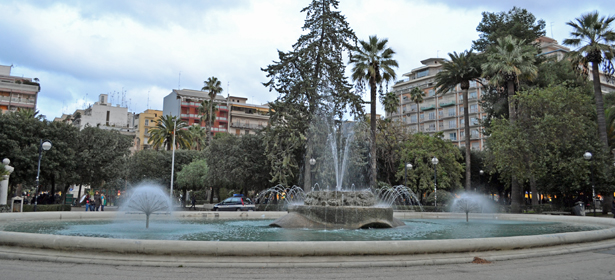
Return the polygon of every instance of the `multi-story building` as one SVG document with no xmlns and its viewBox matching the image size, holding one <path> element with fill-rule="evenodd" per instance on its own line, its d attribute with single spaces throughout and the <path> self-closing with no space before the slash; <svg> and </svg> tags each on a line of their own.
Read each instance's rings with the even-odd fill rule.
<svg viewBox="0 0 615 280">
<path fill-rule="evenodd" d="M 212 126 L 212 131 L 214 135 L 219 132 L 227 132 L 239 135 L 249 133 L 255 133 L 254 131 L 266 126 L 269 118 L 267 114 L 269 110 L 268 106 L 251 104 L 247 104 L 247 98 L 231 96 L 226 98 L 221 95 L 217 95 L 214 100 L 217 104 L 216 118 Z M 181 116 L 182 120 L 186 121 L 188 125 L 199 124 L 204 127 L 208 124 L 201 122 L 201 116 L 198 111 L 202 101 L 210 99 L 207 91 L 202 91 L 183 89 L 181 90 L 174 90 L 164 98 L 163 107 L 163 115 Z"/>
<path fill-rule="evenodd" d="M 76 111 L 73 115 L 74 120 L 73 124 L 82 129 L 86 126 L 93 126 L 111 129 L 116 128 L 122 132 L 127 132 L 120 129 L 130 130 L 134 130 L 134 114 L 128 111 L 128 107 L 122 107 L 118 104 L 115 106 L 108 102 L 108 94 L 99 94 L 99 100 L 85 109 Z M 77 116 L 79 112 L 80 117 Z"/>
<path fill-rule="evenodd" d="M 11 76 L 11 66 L 4 66 L 0 65 L 0 110 L 4 113 L 8 111 L 16 111 L 22 109 L 27 109 L 36 110 L 37 96 L 40 90 L 40 86 L 38 82 L 38 79 L 34 78 L 34 81 L 30 78 Z"/>
<path fill-rule="evenodd" d="M 439 72 L 445 59 L 441 58 L 430 58 L 420 62 L 424 65 L 403 75 L 404 79 L 397 81 L 393 87 L 393 92 L 400 96 L 400 107 L 398 111 L 385 117 L 400 121 L 413 133 L 419 131 L 433 135 L 437 132 L 442 132 L 445 138 L 461 147 L 465 146 L 463 94 L 459 86 L 454 90 L 444 94 L 436 96 L 435 75 Z M 481 94 L 481 89 L 476 82 L 471 82 L 468 96 L 471 142 L 472 149 L 484 149 L 484 136 L 478 121 L 486 115 L 480 107 L 479 102 Z M 415 104 L 410 97 L 410 91 L 416 86 L 425 92 L 424 103 Z"/>
<path fill-rule="evenodd" d="M 149 143 L 149 130 L 156 127 L 159 119 L 163 114 L 163 111 L 157 110 L 148 109 L 143 112 L 135 115 L 134 120 L 136 133 L 135 144 L 135 150 L 151 149 L 151 146 Z"/>
</svg>

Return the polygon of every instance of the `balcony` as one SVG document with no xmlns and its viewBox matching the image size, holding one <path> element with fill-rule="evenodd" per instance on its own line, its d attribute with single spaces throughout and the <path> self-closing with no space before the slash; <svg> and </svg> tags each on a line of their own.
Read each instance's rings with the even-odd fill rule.
<svg viewBox="0 0 615 280">
<path fill-rule="evenodd" d="M 439 104 L 441 108 L 442 107 L 446 107 L 456 105 L 456 102 L 454 101 L 450 101 L 448 102 L 442 102 Z"/>
<path fill-rule="evenodd" d="M 431 106 L 420 107 L 421 111 L 432 110 L 430 109 L 435 109 L 435 105 L 429 105 Z"/>
<path fill-rule="evenodd" d="M 265 127 L 263 126 L 258 124 L 254 124 L 239 122 L 233 122 L 232 124 L 231 122 L 231 127 L 249 129 L 262 129 Z"/>
</svg>

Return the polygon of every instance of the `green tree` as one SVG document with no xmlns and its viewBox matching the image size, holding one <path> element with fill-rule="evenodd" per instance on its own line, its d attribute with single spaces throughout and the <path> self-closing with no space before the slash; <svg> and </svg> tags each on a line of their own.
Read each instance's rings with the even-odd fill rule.
<svg viewBox="0 0 615 280">
<path fill-rule="evenodd" d="M 411 189 L 421 198 L 430 193 L 434 190 L 434 167 L 431 160 L 435 156 L 439 161 L 435 168 L 437 169 L 437 188 L 452 191 L 462 187 L 459 183 L 463 172 L 463 167 L 460 163 L 462 157 L 458 148 L 451 141 L 441 139 L 441 135 L 431 136 L 426 134 L 418 133 L 409 136 L 409 139 L 404 142 L 401 151 L 401 159 L 397 171 L 397 178 L 403 178 L 404 174 L 404 165 L 410 162 L 413 166 L 412 170 L 408 172 L 408 181 Z"/>
<path fill-rule="evenodd" d="M 173 136 L 176 135 L 175 140 L 176 146 L 183 149 L 189 149 L 191 144 L 189 132 L 183 128 L 187 128 L 186 122 L 169 115 L 161 116 L 157 122 L 156 127 L 149 131 L 151 136 L 148 141 L 149 144 L 153 144 L 154 149 L 158 149 L 162 146 L 166 148 L 166 150 L 171 150 L 173 143 Z"/>
<path fill-rule="evenodd" d="M 605 17 L 600 17 L 597 11 L 582 15 L 574 21 L 567 22 L 567 25 L 572 26 L 571 38 L 565 39 L 562 43 L 578 48 L 568 53 L 573 62 L 573 67 L 578 67 L 577 63 L 581 65 L 584 69 L 588 70 L 588 63 L 592 64 L 591 69 L 594 88 L 594 94 L 597 113 L 598 129 L 600 137 L 605 149 L 608 148 L 607 129 L 604 111 L 604 103 L 602 93 L 599 66 L 603 62 L 605 72 L 613 76 L 614 70 L 612 61 L 615 56 L 615 33 L 610 25 L 615 20 L 615 16 Z"/>
<path fill-rule="evenodd" d="M 468 90 L 470 86 L 470 81 L 478 81 L 482 74 L 481 67 L 472 50 L 457 54 L 455 51 L 453 54 L 449 53 L 450 61 L 443 62 L 442 71 L 438 72 L 435 77 L 437 91 L 435 93 L 442 95 L 451 91 L 454 91 L 458 84 L 463 92 L 464 119 L 465 141 L 465 187 L 468 192 L 471 188 L 471 166 L 470 123 L 468 99 Z"/>
<path fill-rule="evenodd" d="M 387 92 L 386 94 L 381 96 L 380 98 L 382 103 L 385 110 L 388 114 L 392 114 L 395 113 L 400 106 L 400 101 L 398 96 L 393 92 Z"/>
<path fill-rule="evenodd" d="M 419 87 L 414 87 L 410 92 L 410 97 L 413 102 L 415 102 L 416 106 L 417 113 L 417 132 L 420 132 L 420 109 L 419 105 L 423 102 L 424 102 L 425 92 Z"/>
<path fill-rule="evenodd" d="M 487 61 L 482 65 L 483 71 L 483 76 L 489 79 L 489 83 L 496 86 L 506 86 L 508 97 L 509 121 L 513 126 L 517 116 L 516 109 L 513 98 L 515 93 L 515 86 L 518 86 L 520 80 L 533 80 L 537 75 L 537 68 L 534 63 L 537 49 L 530 45 L 526 45 L 524 40 L 518 40 L 510 36 L 498 40 L 498 45 L 494 47 L 491 51 L 487 53 Z M 513 175 L 511 186 L 511 206 L 513 212 L 519 212 L 522 198 L 520 189 L 516 179 Z"/>
<path fill-rule="evenodd" d="M 353 65 L 352 72 L 352 80 L 358 83 L 360 89 L 365 82 L 369 87 L 370 91 L 370 110 L 371 144 L 370 151 L 372 155 L 376 155 L 376 94 L 379 87 L 381 95 L 383 91 L 383 83 L 386 83 L 386 88 L 388 88 L 388 82 L 393 80 L 397 77 L 393 68 L 399 67 L 397 61 L 392 58 L 395 53 L 392 49 L 387 47 L 388 39 L 379 40 L 376 36 L 370 36 L 368 41 L 360 41 L 359 46 L 353 50 L 350 61 Z M 372 178 L 371 183 L 372 186 L 377 186 L 377 157 L 373 156 L 371 160 L 371 174 Z"/>
<path fill-rule="evenodd" d="M 182 204 L 186 206 L 187 190 L 191 190 L 196 191 L 205 189 L 206 186 L 208 186 L 208 177 L 207 177 L 209 168 L 205 159 L 196 159 L 189 164 L 184 166 L 181 170 L 177 175 L 177 185 L 181 190 L 183 194 L 183 199 Z"/>
<path fill-rule="evenodd" d="M 266 153 L 272 168 L 272 181 L 287 186 L 296 180 L 300 165 L 303 165 L 303 187 L 311 186 L 311 167 L 308 163 L 310 158 L 318 156 L 312 147 L 318 142 L 317 137 L 311 134 L 310 125 L 316 115 L 323 110 L 331 111 L 340 120 L 349 109 L 352 115 L 362 114 L 362 101 L 360 96 L 352 91 L 352 86 L 345 75 L 346 68 L 343 58 L 356 42 L 356 37 L 343 15 L 338 10 L 339 0 L 314 0 L 300 12 L 306 12 L 306 19 L 302 28 L 305 32 L 293 46 L 293 50 L 288 52 L 278 51 L 279 60 L 263 69 L 269 80 L 263 84 L 281 95 L 270 106 L 270 124 L 265 133 Z"/>
<path fill-rule="evenodd" d="M 215 114 L 214 108 L 215 106 L 214 101 L 217 95 L 223 91 L 221 86 L 221 82 L 215 77 L 210 77 L 205 81 L 205 85 L 201 90 L 207 91 L 210 98 L 209 102 L 209 108 L 207 113 L 209 114 L 207 126 L 208 131 L 207 133 L 208 137 L 208 141 L 211 142 L 212 138 L 212 130 L 214 118 L 214 112 Z M 203 110 L 199 109 L 200 113 Z M 202 103 L 203 106 L 206 103 Z"/>
<path fill-rule="evenodd" d="M 479 52 L 484 52 L 488 50 L 493 46 L 498 45 L 497 40 L 510 35 L 517 39 L 532 43 L 538 38 L 545 35 L 545 24 L 544 20 L 537 20 L 533 14 L 522 8 L 514 7 L 507 12 L 492 13 L 488 12 L 482 12 L 483 17 L 476 29 L 479 34 L 479 39 L 473 41 L 473 49 Z"/>
<path fill-rule="evenodd" d="M 188 131 L 190 135 L 191 140 L 191 144 L 190 146 L 194 149 L 199 151 L 203 150 L 206 146 L 207 133 L 206 129 L 204 129 L 198 124 L 194 124 L 188 128 Z"/>
</svg>

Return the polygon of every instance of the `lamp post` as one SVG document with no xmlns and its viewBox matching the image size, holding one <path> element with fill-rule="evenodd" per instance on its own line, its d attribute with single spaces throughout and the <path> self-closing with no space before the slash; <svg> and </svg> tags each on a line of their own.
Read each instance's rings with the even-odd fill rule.
<svg viewBox="0 0 615 280">
<path fill-rule="evenodd" d="M 482 177 L 484 173 L 485 172 L 481 169 L 479 172 L 479 183 L 482 188 Z M 476 193 L 476 189 L 475 187 L 475 191 Z"/>
<path fill-rule="evenodd" d="M 431 161 L 434 167 L 434 187 L 435 197 L 434 206 L 437 207 L 437 171 L 436 166 L 438 163 L 439 162 L 437 158 L 434 156 Z"/>
<path fill-rule="evenodd" d="M 47 151 L 47 150 L 51 149 L 52 145 L 51 141 L 47 140 L 43 141 L 42 139 L 40 140 L 39 149 L 38 166 L 37 170 L 36 183 L 35 202 L 34 206 L 33 211 L 36 212 L 37 208 L 39 186 L 40 168 L 42 156 L 42 152 L 43 150 Z"/>
<path fill-rule="evenodd" d="M 595 201 L 595 191 L 594 172 L 594 164 L 592 160 L 592 153 L 588 151 L 586 151 L 583 155 L 584 159 L 590 161 L 591 163 L 591 170 L 592 190 L 592 204 L 594 216 L 596 216 Z"/>
<path fill-rule="evenodd" d="M 309 163 L 312 168 L 310 168 L 310 184 L 314 185 L 313 184 L 313 175 L 312 177 L 313 171 L 313 167 L 316 163 L 316 160 L 313 158 L 312 157 L 309 161 Z M 311 188 L 311 186 L 306 186 L 306 188 Z M 307 189 L 305 191 L 307 194 Z"/>
<path fill-rule="evenodd" d="M 405 166 L 405 171 L 404 184 L 407 188 L 407 177 L 408 169 L 412 170 L 412 166 L 413 167 L 411 163 L 407 163 Z"/>
<path fill-rule="evenodd" d="M 175 118 L 174 123 L 173 135 L 172 146 L 172 166 L 171 175 L 170 192 L 170 196 L 172 202 L 173 200 L 173 193 L 174 173 L 174 164 L 175 146 L 176 130 L 177 122 L 177 118 Z"/>
</svg>

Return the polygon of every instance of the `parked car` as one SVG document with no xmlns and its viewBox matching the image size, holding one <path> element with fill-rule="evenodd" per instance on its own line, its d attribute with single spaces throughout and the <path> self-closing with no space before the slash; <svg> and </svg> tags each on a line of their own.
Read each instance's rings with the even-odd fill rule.
<svg viewBox="0 0 615 280">
<path fill-rule="evenodd" d="M 255 211 L 255 204 L 249 198 L 237 195 L 226 199 L 220 203 L 214 205 L 212 211 Z"/>
</svg>

